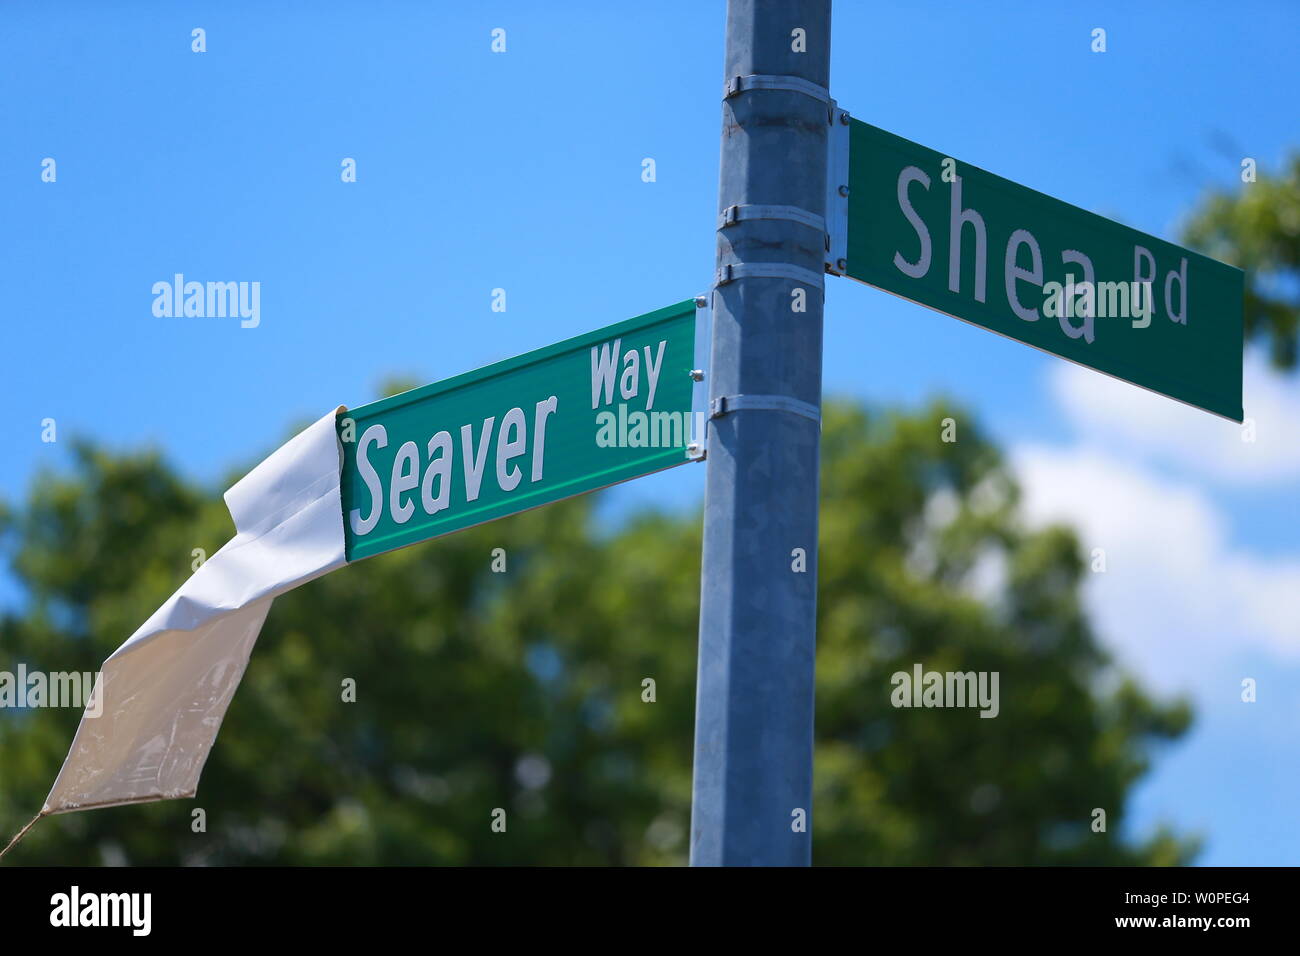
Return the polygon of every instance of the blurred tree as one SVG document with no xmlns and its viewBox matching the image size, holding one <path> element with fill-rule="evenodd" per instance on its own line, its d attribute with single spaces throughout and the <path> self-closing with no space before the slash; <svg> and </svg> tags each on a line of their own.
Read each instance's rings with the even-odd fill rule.
<svg viewBox="0 0 1300 956">
<path fill-rule="evenodd" d="M 1277 175 L 1256 169 L 1256 181 L 1243 183 L 1240 192 L 1211 191 L 1200 203 L 1183 232 L 1184 241 L 1208 254 L 1246 270 L 1246 285 L 1244 318 L 1246 339 L 1258 338 L 1266 341 L 1274 367 L 1286 370 L 1297 366 L 1297 337 L 1300 333 L 1300 152 L 1296 152 Z"/>
<path fill-rule="evenodd" d="M 607 532 L 594 526 L 590 495 L 362 562 L 278 598 L 207 765 L 197 799 L 66 814 L 42 822 L 6 863 L 402 864 L 645 864 L 685 862 L 688 840 L 700 534 L 698 515 L 642 514 Z M 1185 863 L 1195 847 L 1167 832 L 1135 844 L 1121 835 L 1127 792 L 1147 769 L 1151 747 L 1181 734 L 1190 720 L 1185 704 L 1158 705 L 1109 665 L 1078 606 L 1082 559 L 1069 531 L 1022 528 L 1015 489 L 996 451 L 961 412 L 939 403 L 911 416 L 829 403 L 824 430 L 814 861 L 838 864 Z M 117 456 L 80 444 L 71 475 L 41 477 L 24 507 L 4 520 L 14 568 L 30 595 L 29 607 L 0 621 L 0 669 L 92 670 L 190 574 L 192 548 L 214 552 L 234 531 L 217 494 L 199 494 L 154 455 Z M 0 710 L 0 831 L 11 834 L 40 806 L 69 746 L 78 713 Z M 894 709 L 890 676 L 916 663 L 927 669 L 1000 672 L 1000 715 L 986 720 L 970 709 Z M 960 441 L 941 442 L 940 421 L 955 418 Z M 1106 833 L 1090 830 L 1094 807 L 1107 811 Z M 491 571 L 491 551 L 506 549 L 507 572 Z M 489 828 L 496 808 L 506 810 L 506 834 Z M 192 832 L 193 809 L 206 811 L 206 832 Z M 356 681 L 356 703 L 341 700 L 346 678 Z"/>
</svg>

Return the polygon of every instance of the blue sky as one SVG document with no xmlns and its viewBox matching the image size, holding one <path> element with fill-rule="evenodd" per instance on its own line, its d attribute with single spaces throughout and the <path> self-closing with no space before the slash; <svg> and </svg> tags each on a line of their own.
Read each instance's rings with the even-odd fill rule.
<svg viewBox="0 0 1300 956">
<path fill-rule="evenodd" d="M 721 0 L 647 3 L 9 2 L 0 43 L 0 224 L 6 341 L 0 497 L 18 500 L 42 465 L 60 463 L 70 434 L 88 434 L 119 448 L 158 444 L 191 476 L 217 487 L 233 465 L 252 463 L 281 442 L 290 426 L 375 397 L 379 381 L 395 373 L 430 382 L 706 291 L 713 266 L 724 6 Z M 1137 832 L 1163 820 L 1205 834 L 1204 864 L 1280 864 L 1300 861 L 1300 748 L 1295 735 L 1300 697 L 1299 382 L 1249 363 L 1245 405 L 1260 439 L 1243 445 L 1236 427 L 845 279 L 827 282 L 825 390 L 911 406 L 941 391 L 971 407 L 1016 463 L 1032 520 L 1068 519 L 1111 557 L 1111 570 L 1088 584 L 1088 603 L 1109 645 L 1156 690 L 1191 692 L 1200 718 L 1189 741 L 1165 753 L 1135 799 Z M 840 3 L 833 28 L 832 94 L 858 118 L 1070 202 L 1169 239 L 1203 188 L 1237 184 L 1242 156 L 1273 169 L 1300 140 L 1295 121 L 1300 10 L 1294 3 Z M 156 319 L 150 287 L 178 272 L 195 279 L 261 282 L 261 325 L 244 330 L 237 319 Z M 697 501 L 703 470 L 693 465 L 623 486 L 607 497 L 610 509 Z M 1259 680 L 1259 703 L 1239 702 L 1239 681 Z M 40 420 L 55 417 L 61 442 L 41 443 Z M 1107 53 L 1090 52 L 1092 28 L 1107 29 Z M 490 52 L 491 29 L 506 29 L 507 53 Z M 343 158 L 356 159 L 357 183 L 340 182 Z M 207 53 L 191 52 L 192 28 L 206 29 Z M 57 160 L 57 183 L 40 181 L 43 158 Z M 641 182 L 644 157 L 656 159 L 657 182 Z M 507 311 L 490 310 L 492 289 L 507 290 Z M 0 600 L 21 597 L 6 580 Z"/>
</svg>

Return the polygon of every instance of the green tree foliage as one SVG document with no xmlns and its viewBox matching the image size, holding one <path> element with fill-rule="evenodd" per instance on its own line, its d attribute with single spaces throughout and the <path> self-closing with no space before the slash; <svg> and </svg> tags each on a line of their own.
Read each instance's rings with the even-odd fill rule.
<svg viewBox="0 0 1300 956">
<path fill-rule="evenodd" d="M 277 600 L 207 765 L 197 799 L 66 814 L 42 821 L 5 862 L 170 864 L 660 864 L 685 862 L 689 821 L 700 538 L 699 514 L 645 513 L 609 529 L 594 520 L 590 495 L 366 561 L 319 579 Z M 1182 734 L 1190 718 L 1185 704 L 1157 704 L 1109 664 L 1090 631 L 1078 600 L 1085 567 L 1075 538 L 1066 529 L 1028 530 L 1017 517 L 1017 492 L 996 451 L 965 415 L 940 403 L 912 415 L 831 403 L 824 428 L 814 861 L 832 864 L 1109 864 L 1186 862 L 1195 848 L 1169 832 L 1136 843 L 1122 835 L 1126 798 L 1158 745 Z M 0 669 L 92 670 L 186 578 L 196 546 L 212 554 L 234 531 L 218 496 L 191 488 L 155 455 L 115 455 L 83 444 L 70 474 L 43 476 L 4 524 L 14 569 L 30 594 L 29 606 L 0 620 Z M 0 829 L 11 834 L 39 808 L 68 748 L 79 714 L 49 709 L 0 712 Z M 894 709 L 890 676 L 917 663 L 929 670 L 999 671 L 1001 711 L 994 720 L 958 709 Z M 942 442 L 940 421 L 955 418 L 958 442 Z M 1107 811 L 1107 832 L 1092 832 L 1093 808 Z M 494 548 L 506 549 L 506 572 L 491 571 Z M 506 810 L 506 833 L 490 829 L 496 808 Z M 206 811 L 206 832 L 192 832 L 194 808 Z M 356 681 L 356 702 L 342 701 L 342 683 Z"/>
<path fill-rule="evenodd" d="M 1291 370 L 1297 364 L 1297 338 L 1300 334 L 1300 152 L 1296 152 L 1277 175 L 1258 170 L 1256 182 L 1242 183 L 1239 192 L 1212 191 L 1202 200 L 1184 231 L 1184 240 L 1209 255 L 1238 266 L 1246 271 L 1244 323 L 1246 339 L 1257 338 L 1266 341 L 1274 367 Z"/>
</svg>

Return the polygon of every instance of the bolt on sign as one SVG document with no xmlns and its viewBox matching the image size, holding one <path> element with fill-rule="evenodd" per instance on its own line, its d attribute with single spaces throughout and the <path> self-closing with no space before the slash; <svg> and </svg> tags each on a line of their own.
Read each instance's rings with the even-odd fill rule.
<svg viewBox="0 0 1300 956">
<path fill-rule="evenodd" d="M 701 426 L 692 413 L 697 312 L 692 299 L 470 372 L 340 413 L 336 423 L 344 455 L 341 489 L 347 560 L 356 560 L 677 465 L 696 457 L 688 447 Z"/>
<path fill-rule="evenodd" d="M 1243 309 L 1244 275 L 1239 269 L 1098 216 L 862 122 L 849 121 L 846 274 L 884 290 L 1137 385 L 1239 422 L 1242 418 Z"/>
</svg>

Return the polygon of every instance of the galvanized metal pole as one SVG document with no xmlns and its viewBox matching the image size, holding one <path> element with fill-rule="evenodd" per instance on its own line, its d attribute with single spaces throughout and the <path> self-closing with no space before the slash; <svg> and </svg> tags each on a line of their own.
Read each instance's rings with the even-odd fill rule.
<svg viewBox="0 0 1300 956">
<path fill-rule="evenodd" d="M 817 573 L 820 411 L 829 79 L 830 0 L 732 0 L 728 3 L 717 255 L 710 379 L 711 424 L 707 463 L 691 846 L 691 865 L 808 865 L 810 856 L 815 608 Z"/>
</svg>

